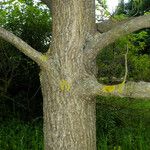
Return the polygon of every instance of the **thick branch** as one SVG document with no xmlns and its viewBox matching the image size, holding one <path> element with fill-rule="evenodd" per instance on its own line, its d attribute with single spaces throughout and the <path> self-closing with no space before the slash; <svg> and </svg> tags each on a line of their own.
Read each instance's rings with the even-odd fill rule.
<svg viewBox="0 0 150 150">
<path fill-rule="evenodd" d="M 108 20 L 102 21 L 104 22 L 96 23 L 97 29 L 100 33 L 102 33 L 106 32 L 119 25 L 121 25 L 131 20 L 132 19 L 134 18 L 132 17 L 129 18 L 124 20 L 117 20 L 112 18 Z"/>
<path fill-rule="evenodd" d="M 89 59 L 95 59 L 100 49 L 102 49 L 108 45 L 114 42 L 122 36 L 126 35 L 135 31 L 145 28 L 149 28 L 150 26 L 150 15 L 143 15 L 145 16 L 136 17 L 136 18 L 129 21 L 123 24 L 115 26 L 115 27 L 107 32 L 106 32 L 102 34 L 98 33 L 94 36 L 89 38 L 89 42 L 88 40 L 85 50 L 85 57 Z"/>
<path fill-rule="evenodd" d="M 95 96 L 97 95 L 106 96 L 110 95 L 115 96 L 125 97 L 138 98 L 150 98 L 150 83 L 146 82 L 132 82 L 122 83 L 115 85 L 105 85 L 98 83 L 96 79 L 93 77 L 89 77 L 91 78 L 88 78 L 82 82 L 82 87 L 85 91 L 81 92 L 83 93 Z"/>
<path fill-rule="evenodd" d="M 116 96 L 126 97 L 137 98 L 150 98 L 150 83 L 146 82 L 127 82 L 127 83 L 123 85 L 123 84 L 114 85 L 114 87 L 112 86 L 104 86 L 106 85 L 101 86 L 100 92 L 101 91 L 100 95 L 106 95 L 110 94 Z"/>
<path fill-rule="evenodd" d="M 0 27 L 0 38 L 4 39 L 5 40 L 13 45 L 17 48 L 27 56 L 36 62 L 40 65 L 43 65 L 44 60 L 46 60 L 44 55 L 41 53 L 37 51 L 30 46 L 25 42 L 18 37 L 16 36 L 12 33 L 8 31 L 3 28 Z"/>
</svg>

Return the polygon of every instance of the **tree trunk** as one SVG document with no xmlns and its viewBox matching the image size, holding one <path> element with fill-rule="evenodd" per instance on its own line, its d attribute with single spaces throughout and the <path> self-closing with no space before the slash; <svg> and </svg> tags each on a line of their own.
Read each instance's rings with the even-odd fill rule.
<svg viewBox="0 0 150 150">
<path fill-rule="evenodd" d="M 81 97 L 73 92 L 73 90 L 68 91 L 66 86 L 66 89 L 56 89 L 60 87 L 55 86 L 56 84 L 57 86 L 56 81 L 52 81 L 48 72 L 42 72 L 40 76 L 41 76 L 41 82 L 43 95 L 44 99 L 43 98 L 44 104 L 43 102 L 44 118 L 44 138 L 45 150 L 96 150 L 96 139 L 95 118 L 95 102 L 91 101 L 86 97 Z"/>
<path fill-rule="evenodd" d="M 52 3 L 52 15 L 54 19 L 53 22 L 53 32 L 52 43 L 51 47 L 47 53 L 49 59 L 46 66 L 42 68 L 40 75 L 43 97 L 44 124 L 44 138 L 45 150 L 96 150 L 96 140 L 95 117 L 95 102 L 92 100 L 85 94 L 76 91 L 80 91 L 76 89 L 80 86 L 80 81 L 89 74 L 86 73 L 83 57 L 83 52 L 86 41 L 87 36 L 94 33 L 95 29 L 95 17 L 94 10 L 95 8 L 94 1 L 88 0 L 71 0 L 67 1 L 53 0 Z"/>
</svg>

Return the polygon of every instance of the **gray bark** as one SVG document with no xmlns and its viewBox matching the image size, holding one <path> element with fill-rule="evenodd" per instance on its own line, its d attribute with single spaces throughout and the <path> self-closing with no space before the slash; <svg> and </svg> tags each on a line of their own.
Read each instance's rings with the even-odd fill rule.
<svg viewBox="0 0 150 150">
<path fill-rule="evenodd" d="M 47 70 L 46 72 L 42 71 L 40 76 L 41 80 L 42 89 L 43 97 L 44 122 L 44 138 L 45 150 L 95 150 L 96 148 L 96 137 L 95 132 L 96 134 L 95 123 L 95 102 L 93 101 L 88 97 L 84 97 L 74 92 L 73 88 L 71 86 L 71 89 L 67 91 L 67 87 L 63 89 L 62 90 L 60 86 L 57 79 L 53 79 Z"/>
<path fill-rule="evenodd" d="M 53 33 L 51 49 L 46 54 L 51 58 L 48 60 L 49 70 L 42 70 L 40 76 L 42 88 L 43 97 L 44 106 L 43 104 L 44 116 L 44 124 L 45 150 L 96 150 L 95 112 L 95 102 L 88 96 L 76 92 L 81 79 L 87 75 L 83 61 L 83 51 L 86 40 L 89 34 L 93 34 L 96 30 L 95 26 L 94 11 L 94 3 L 90 0 L 85 1 L 81 0 L 76 1 L 76 0 L 65 1 L 53 0 L 52 3 L 52 11 L 53 23 Z"/>
<path fill-rule="evenodd" d="M 106 85 L 99 83 L 95 77 L 87 77 L 89 78 L 85 78 L 80 85 L 85 88 L 79 88 L 76 90 L 81 91 L 83 92 L 81 93 L 88 93 L 90 95 L 97 96 L 95 95 L 108 96 L 116 96 L 123 97 L 140 98 L 146 99 L 150 98 L 150 83 L 141 81 L 139 82 L 129 82 L 123 83 L 123 82 L 119 84 L 113 85 Z"/>
</svg>

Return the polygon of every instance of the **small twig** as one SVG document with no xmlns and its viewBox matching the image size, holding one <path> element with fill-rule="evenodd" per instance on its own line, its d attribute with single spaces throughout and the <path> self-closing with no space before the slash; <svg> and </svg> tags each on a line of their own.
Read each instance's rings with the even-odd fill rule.
<svg viewBox="0 0 150 150">
<path fill-rule="evenodd" d="M 124 78 L 122 83 L 125 83 L 127 78 L 128 72 L 127 57 L 128 53 L 128 43 L 127 45 L 127 49 L 125 55 L 125 73 Z"/>
</svg>

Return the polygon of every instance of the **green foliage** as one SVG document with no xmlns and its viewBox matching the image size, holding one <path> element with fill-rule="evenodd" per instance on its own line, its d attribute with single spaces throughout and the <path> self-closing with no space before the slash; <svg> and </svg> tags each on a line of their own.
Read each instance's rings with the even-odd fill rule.
<svg viewBox="0 0 150 150">
<path fill-rule="evenodd" d="M 3 13 L 3 18 L 6 18 L 6 21 L 1 23 L 5 28 L 12 31 L 16 35 L 20 37 L 24 40 L 30 45 L 34 48 L 40 51 L 46 51 L 48 47 L 49 41 L 50 43 L 51 31 L 51 21 L 50 12 L 46 8 L 39 5 L 35 5 L 29 1 L 25 1 L 28 3 L 21 3 L 17 2 L 13 5 L 5 6 L 5 9 L 1 9 L 1 10 Z M 11 13 L 10 11 L 11 9 Z"/>
<path fill-rule="evenodd" d="M 145 54 L 146 55 L 139 56 L 135 56 L 132 58 L 131 56 L 131 62 L 134 67 L 135 68 L 131 70 L 130 76 L 134 78 L 136 80 L 141 80 L 150 81 L 149 77 L 150 71 L 150 63 L 149 59 L 150 61 L 150 56 L 149 56 Z"/>
<path fill-rule="evenodd" d="M 0 126 L 0 148 L 3 150 L 42 150 L 44 149 L 43 144 L 43 137 L 42 124 L 41 122 L 35 123 L 25 124 L 22 122 L 14 120 L 9 120 L 9 121 L 1 123 Z"/>
<path fill-rule="evenodd" d="M 130 16 L 137 16 L 142 15 L 146 12 L 149 12 L 150 10 L 150 1 L 148 0 L 130 0 L 126 3 L 122 2 L 124 1 L 122 0 L 119 6 L 118 7 L 117 12 L 116 10 L 116 14 L 122 14 L 122 13 L 127 15 Z"/>
<path fill-rule="evenodd" d="M 150 64 L 149 57 L 150 59 L 149 52 L 149 42 L 148 44 L 149 36 L 149 30 L 142 30 L 144 31 L 137 32 L 129 35 L 118 40 L 118 41 L 107 47 L 103 50 L 101 51 L 97 58 L 97 64 L 99 69 L 98 76 L 98 77 L 100 81 L 101 82 L 109 84 L 121 82 L 125 73 L 125 60 L 124 55 L 126 52 L 127 48 L 129 49 L 128 56 L 128 80 L 133 80 L 140 81 L 138 80 L 150 81 L 149 77 L 150 71 Z"/>
<path fill-rule="evenodd" d="M 11 118 L 13 114 L 15 117 L 20 118 L 20 117 L 24 120 L 31 120 L 35 117 L 42 115 L 42 99 L 39 80 L 38 74 L 39 70 L 38 66 L 31 60 L 18 51 L 17 49 L 8 43 L 0 39 L 0 118 Z M 9 0 L 1 3 L 0 12 L 0 26 L 2 26 L 15 34 L 25 41 L 34 48 L 40 52 L 44 52 L 48 49 L 51 38 L 51 22 L 52 22 L 50 13 L 46 7 L 39 3 L 35 5 L 32 0 L 28 0 L 14 1 Z"/>
<path fill-rule="evenodd" d="M 96 117 L 97 121 L 96 123 L 97 129 L 97 144 L 98 150 L 117 150 L 121 149 L 126 150 L 140 150 L 138 149 L 147 150 L 150 146 L 149 140 L 150 138 L 150 129 L 149 125 L 150 115 L 149 107 L 150 109 L 150 104 L 149 100 L 136 100 L 128 98 L 105 97 L 104 97 L 97 97 L 97 113 Z"/>
<path fill-rule="evenodd" d="M 118 21 L 120 21 L 128 18 L 125 14 L 122 14 L 118 15 L 114 15 L 113 18 L 114 19 Z"/>
</svg>

